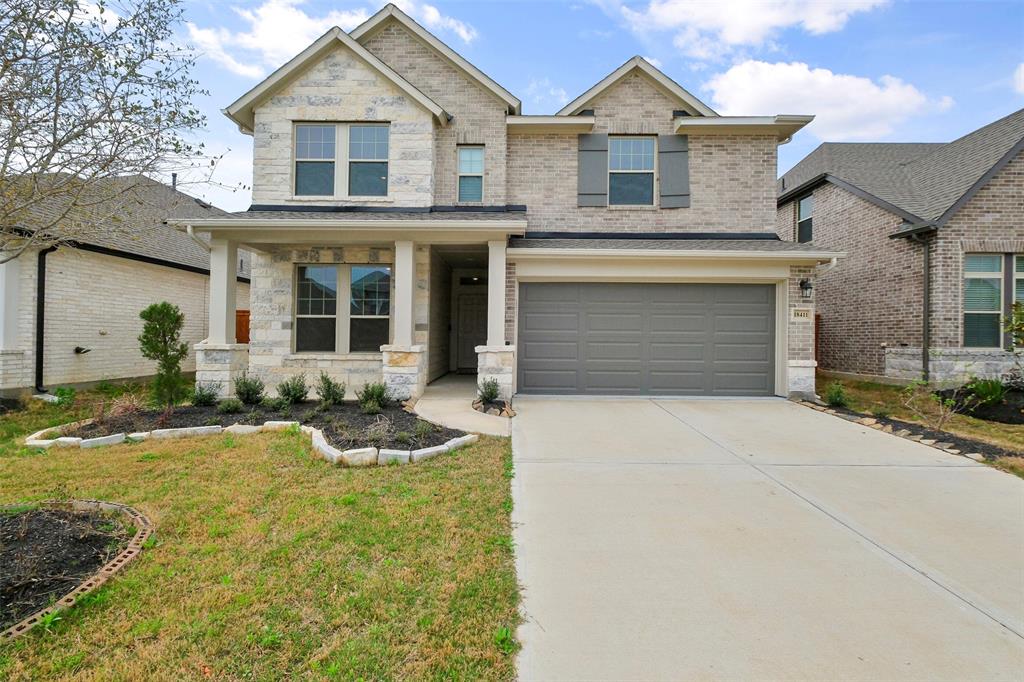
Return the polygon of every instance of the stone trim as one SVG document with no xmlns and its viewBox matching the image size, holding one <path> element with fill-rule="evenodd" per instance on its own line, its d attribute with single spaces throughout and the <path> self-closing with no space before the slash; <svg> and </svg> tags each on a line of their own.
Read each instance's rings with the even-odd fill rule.
<svg viewBox="0 0 1024 682">
<path fill-rule="evenodd" d="M 212 387 L 216 392 L 218 398 L 234 397 L 234 379 L 248 370 L 249 360 L 249 344 L 221 344 L 201 343 L 195 345 L 196 357 L 196 383 Z"/>
<path fill-rule="evenodd" d="M 515 346 L 488 346 L 484 345 L 474 348 L 478 355 L 478 385 L 487 380 L 493 379 L 498 382 L 499 390 L 499 400 L 511 401 L 514 389 L 515 377 Z"/>
<path fill-rule="evenodd" d="M 399 345 L 381 345 L 383 381 L 394 398 L 402 401 L 416 399 L 423 394 L 426 387 L 428 357 L 426 345 L 416 345 L 407 346 Z"/>
<path fill-rule="evenodd" d="M 929 380 L 938 383 L 950 383 L 963 382 L 973 376 L 985 378 L 998 378 L 1012 369 L 1016 364 L 1014 354 L 1007 350 L 993 349 L 977 349 L 958 347 L 960 348 L 929 348 Z M 906 347 L 885 348 L 885 373 L 887 377 L 906 380 L 916 380 L 922 378 L 921 348 Z"/>
<path fill-rule="evenodd" d="M 27 632 L 49 614 L 71 607 L 82 597 L 103 585 L 115 574 L 122 569 L 143 550 L 144 544 L 154 531 L 154 527 L 147 517 L 133 508 L 123 504 L 93 500 L 73 500 L 69 502 L 51 501 L 43 501 L 42 506 L 61 508 L 71 507 L 73 511 L 116 511 L 129 517 L 136 528 L 136 532 L 125 549 L 91 576 L 56 601 L 56 603 L 31 615 L 0 633 L 0 643 L 5 643 Z"/>
</svg>

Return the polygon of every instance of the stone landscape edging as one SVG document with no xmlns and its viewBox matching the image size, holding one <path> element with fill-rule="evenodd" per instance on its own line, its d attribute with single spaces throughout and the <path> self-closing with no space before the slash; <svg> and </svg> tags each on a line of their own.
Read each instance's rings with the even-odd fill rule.
<svg viewBox="0 0 1024 682">
<path fill-rule="evenodd" d="M 51 447 L 78 447 L 82 449 L 120 444 L 129 440 L 135 442 L 150 439 L 167 439 L 201 437 L 229 433 L 236 435 L 246 435 L 267 431 L 282 431 L 292 428 L 299 428 L 302 433 L 310 436 L 313 450 L 328 463 L 349 466 L 362 466 L 415 463 L 469 445 L 478 439 L 477 434 L 468 434 L 451 439 L 442 445 L 412 450 L 381 449 L 370 447 L 340 450 L 328 443 L 321 430 L 292 421 L 269 420 L 260 425 L 234 424 L 225 428 L 219 425 L 162 429 L 128 434 L 122 433 L 85 439 L 70 437 L 43 439 L 44 434 L 85 425 L 93 420 L 86 420 L 60 426 L 43 429 L 27 437 L 24 442 L 25 446 L 47 449 Z"/>
<path fill-rule="evenodd" d="M 840 412 L 827 406 L 822 405 L 802 400 L 797 402 L 802 405 L 821 412 L 898 437 L 932 447 L 948 454 L 965 457 L 978 462 L 983 462 L 987 459 L 981 453 L 971 452 L 965 453 L 949 444 L 935 439 L 925 438 L 919 434 L 914 434 L 907 429 L 896 430 L 891 425 L 879 423 L 875 418 L 853 414 L 848 414 Z"/>
<path fill-rule="evenodd" d="M 103 585 L 142 551 L 145 543 L 155 530 L 148 517 L 131 507 L 123 504 L 96 500 L 73 500 L 66 502 L 62 501 L 48 500 L 38 505 L 59 509 L 70 507 L 75 511 L 115 511 L 128 516 L 137 531 L 124 549 L 95 573 L 84 580 L 50 606 L 34 613 L 0 633 L 0 644 L 5 643 L 28 631 L 50 613 L 70 608 L 82 597 Z M 6 508 L 16 508 L 22 505 L 7 505 Z"/>
</svg>

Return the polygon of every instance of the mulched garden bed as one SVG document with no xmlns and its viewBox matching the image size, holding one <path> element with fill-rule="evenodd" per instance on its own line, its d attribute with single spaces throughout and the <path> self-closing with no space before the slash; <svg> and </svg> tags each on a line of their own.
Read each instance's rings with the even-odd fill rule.
<svg viewBox="0 0 1024 682">
<path fill-rule="evenodd" d="M 988 421 L 992 421 L 1009 424 L 1024 424 L 1024 392 L 1015 390 L 1008 390 L 1003 401 L 993 405 L 968 405 L 963 413 L 967 415 Z M 960 390 L 960 395 L 953 395 L 957 393 L 952 389 L 946 389 L 935 393 L 944 398 L 962 398 L 964 392 Z"/>
<path fill-rule="evenodd" d="M 341 450 L 371 446 L 375 447 L 405 450 L 430 447 L 444 444 L 449 440 L 466 434 L 460 431 L 439 426 L 421 419 L 397 406 L 384 407 L 379 415 L 364 415 L 356 402 L 323 408 L 315 403 L 295 404 L 290 409 L 278 410 L 262 406 L 247 407 L 241 412 L 233 414 L 220 414 L 215 407 L 179 406 L 168 412 L 157 410 L 142 410 L 114 416 L 106 416 L 101 420 L 72 429 L 60 435 L 84 438 L 92 438 L 121 433 L 143 432 L 159 429 L 238 424 L 259 425 L 267 421 L 296 421 L 321 430 L 329 444 Z"/>
<path fill-rule="evenodd" d="M 944 431 L 939 431 L 920 425 L 886 417 L 881 417 L 862 413 L 843 408 L 832 408 L 838 413 L 856 417 L 873 419 L 884 426 L 889 425 L 895 433 L 902 430 L 909 431 L 906 435 L 919 436 L 923 439 L 929 439 L 941 443 L 949 443 L 963 454 L 976 453 L 983 455 L 987 459 L 995 459 L 999 457 L 1024 457 L 1024 453 L 1004 448 L 984 442 L 960 436 Z"/>
<path fill-rule="evenodd" d="M 53 603 L 99 570 L 127 547 L 137 529 L 120 514 L 103 511 L 74 511 L 55 508 L 39 508 L 18 511 L 0 510 L 0 632 Z"/>
</svg>

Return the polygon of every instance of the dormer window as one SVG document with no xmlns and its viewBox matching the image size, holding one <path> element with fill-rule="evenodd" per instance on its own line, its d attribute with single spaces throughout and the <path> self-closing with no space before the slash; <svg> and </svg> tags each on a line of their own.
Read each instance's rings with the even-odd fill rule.
<svg viewBox="0 0 1024 682">
<path fill-rule="evenodd" d="M 388 192 L 389 154 L 389 125 L 382 124 L 301 123 L 295 125 L 294 172 L 294 193 L 296 197 L 322 197 L 332 199 L 357 199 L 365 197 L 386 197 Z"/>
</svg>

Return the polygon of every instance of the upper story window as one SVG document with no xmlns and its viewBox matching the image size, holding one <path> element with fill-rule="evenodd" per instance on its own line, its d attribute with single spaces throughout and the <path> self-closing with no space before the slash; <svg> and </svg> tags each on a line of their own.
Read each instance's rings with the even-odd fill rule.
<svg viewBox="0 0 1024 682">
<path fill-rule="evenodd" d="M 807 195 L 798 200 L 797 205 L 797 241 L 803 243 L 812 241 L 813 236 L 812 223 L 812 219 L 814 199 L 813 195 Z"/>
<path fill-rule="evenodd" d="M 654 206 L 655 168 L 655 137 L 610 137 L 608 158 L 609 162 L 608 195 L 608 205 L 631 205 Z"/>
<path fill-rule="evenodd" d="M 308 197 L 351 198 L 388 196 L 389 128 L 387 124 L 302 123 L 295 125 L 295 159 L 294 190 L 295 196 Z"/>
<path fill-rule="evenodd" d="M 459 146 L 458 151 L 458 202 L 483 202 L 483 195 L 484 151 L 484 146 Z"/>
</svg>

